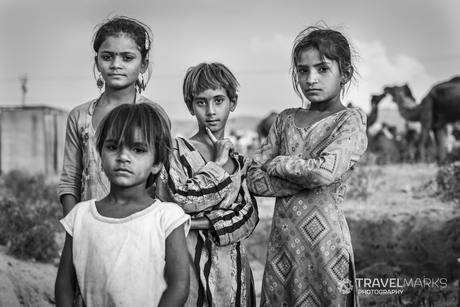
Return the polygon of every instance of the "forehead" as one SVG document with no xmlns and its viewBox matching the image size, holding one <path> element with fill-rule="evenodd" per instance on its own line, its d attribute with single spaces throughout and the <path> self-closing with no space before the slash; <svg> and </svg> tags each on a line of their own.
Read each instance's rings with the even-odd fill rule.
<svg viewBox="0 0 460 307">
<path fill-rule="evenodd" d="M 219 87 L 221 88 L 213 89 L 208 89 L 197 94 L 195 98 L 196 99 L 207 99 L 219 96 L 223 96 L 228 97 L 226 89 Z"/>
<path fill-rule="evenodd" d="M 146 142 L 144 135 L 142 131 L 139 127 L 132 127 L 134 128 L 124 130 L 120 129 L 118 129 L 110 128 L 107 133 L 106 141 L 109 140 L 120 142 L 127 142 L 129 139 L 129 142 Z"/>
<path fill-rule="evenodd" d="M 325 56 L 321 56 L 320 52 L 317 49 L 311 48 L 307 49 L 305 49 L 299 52 L 298 59 L 298 65 L 307 66 L 311 65 L 315 65 L 323 63 L 331 64 L 334 61 L 329 59 Z"/>
<path fill-rule="evenodd" d="M 99 49 L 99 53 L 104 51 L 109 52 L 135 52 L 140 53 L 138 46 L 132 38 L 123 34 L 119 34 L 121 35 L 107 37 L 101 45 Z"/>
</svg>

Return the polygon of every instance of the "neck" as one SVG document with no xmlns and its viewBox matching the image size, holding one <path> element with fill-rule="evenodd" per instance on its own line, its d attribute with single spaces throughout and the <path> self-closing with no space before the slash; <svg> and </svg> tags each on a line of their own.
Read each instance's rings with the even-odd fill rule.
<svg viewBox="0 0 460 307">
<path fill-rule="evenodd" d="M 125 89 L 122 89 L 118 90 L 106 87 L 105 91 L 102 96 L 100 101 L 104 104 L 125 104 L 125 103 L 129 104 L 135 102 L 136 96 L 136 92 L 134 87 L 130 87 Z"/>
<path fill-rule="evenodd" d="M 398 106 L 401 116 L 410 121 L 418 121 L 420 117 L 420 113 L 422 108 L 422 104 L 416 104 L 416 102 L 410 98 L 406 97 L 399 97 L 401 98 L 394 100 L 397 102 Z"/>
<path fill-rule="evenodd" d="M 151 197 L 147 193 L 147 189 L 145 188 L 146 182 L 139 185 L 128 187 L 122 187 L 112 184 L 111 185 L 110 192 L 106 197 L 113 203 L 118 203 L 122 204 L 127 203 L 139 203 Z"/>
<path fill-rule="evenodd" d="M 377 106 L 373 104 L 372 107 L 371 112 L 367 117 L 367 126 L 370 126 L 376 121 L 377 117 Z"/>
<path fill-rule="evenodd" d="M 345 108 L 340 101 L 336 101 L 338 102 L 333 102 L 325 103 L 327 102 L 319 103 L 312 103 L 310 106 L 309 110 L 319 112 L 324 112 L 335 113 L 344 109 L 346 109 Z"/>
</svg>

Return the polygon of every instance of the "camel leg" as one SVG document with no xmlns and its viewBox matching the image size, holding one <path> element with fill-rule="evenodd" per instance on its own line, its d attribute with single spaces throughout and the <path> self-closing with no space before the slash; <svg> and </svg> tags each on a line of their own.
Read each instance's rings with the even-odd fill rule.
<svg viewBox="0 0 460 307">
<path fill-rule="evenodd" d="M 423 126 L 421 130 L 420 138 L 418 146 L 419 149 L 420 161 L 423 163 L 427 162 L 426 157 L 426 149 L 429 143 L 430 137 L 430 132 L 425 130 Z"/>
<path fill-rule="evenodd" d="M 438 163 L 442 163 L 444 162 L 447 155 L 448 149 L 448 130 L 447 125 L 443 125 L 445 126 L 439 128 L 434 131 L 435 135 L 436 151 L 436 159 Z"/>
</svg>

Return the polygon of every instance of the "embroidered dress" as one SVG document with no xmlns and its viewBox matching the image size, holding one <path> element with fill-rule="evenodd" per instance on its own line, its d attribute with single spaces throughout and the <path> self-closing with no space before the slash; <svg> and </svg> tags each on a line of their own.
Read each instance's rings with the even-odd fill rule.
<svg viewBox="0 0 460 307">
<path fill-rule="evenodd" d="M 296 127 L 294 120 L 297 109 L 288 109 L 279 114 L 266 139 L 254 156 L 252 164 L 248 172 L 248 187 L 256 195 L 277 197 L 275 205 L 264 273 L 261 297 L 261 306 L 287 306 L 291 307 L 310 306 L 345 306 L 347 293 L 354 292 L 354 304 L 358 307 L 355 278 L 354 261 L 349 229 L 341 206 L 346 190 L 345 182 L 352 173 L 354 165 L 365 152 L 367 145 L 365 113 L 358 109 L 346 109 L 323 119 L 307 128 Z"/>
<path fill-rule="evenodd" d="M 59 185 L 59 193 L 60 197 L 66 194 L 70 194 L 76 197 L 80 201 L 95 199 L 99 200 L 105 197 L 109 193 L 110 183 L 103 171 L 101 164 L 101 160 L 96 148 L 96 132 L 92 124 L 92 119 L 96 105 L 102 95 L 100 97 L 74 108 L 68 115 L 64 155 L 63 168 Z M 171 123 L 166 113 L 159 105 L 140 95 L 136 95 L 135 103 L 150 103 L 160 112 L 169 123 Z"/>
<path fill-rule="evenodd" d="M 215 307 L 255 306 L 255 293 L 252 272 L 249 265 L 249 261 L 242 240 L 250 235 L 258 222 L 258 213 L 255 199 L 248 191 L 246 180 L 246 174 L 241 174 L 240 170 L 244 164 L 244 158 L 236 153 L 235 158 L 239 168 L 231 176 L 222 168 L 213 162 L 206 162 L 196 148 L 187 140 L 179 137 L 175 139 L 169 172 L 163 169 L 157 181 L 156 193 L 158 198 L 164 201 L 175 202 L 194 218 L 207 215 L 215 230 L 190 230 L 187 240 L 188 251 L 192 260 L 191 267 L 190 294 L 185 306 L 217 306 Z"/>
<path fill-rule="evenodd" d="M 172 203 L 163 203 L 157 200 L 150 206 L 129 216 L 122 218 L 113 218 L 100 215 L 93 199 L 85 202 L 78 203 L 61 222 L 65 229 L 72 237 L 73 247 L 72 254 L 79 287 L 87 307 L 98 306 L 157 306 L 167 286 L 164 273 L 165 267 L 166 240 L 173 230 L 183 224 L 186 235 L 190 227 L 189 218 L 180 207 Z"/>
</svg>

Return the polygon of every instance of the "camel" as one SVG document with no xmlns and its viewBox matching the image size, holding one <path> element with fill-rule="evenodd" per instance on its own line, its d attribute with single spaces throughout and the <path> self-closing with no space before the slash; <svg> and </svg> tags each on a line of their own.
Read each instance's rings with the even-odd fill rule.
<svg viewBox="0 0 460 307">
<path fill-rule="evenodd" d="M 373 153 L 377 155 L 377 163 L 382 164 L 391 163 L 395 163 L 400 161 L 401 156 L 399 148 L 399 143 L 396 128 L 396 126 L 393 126 L 386 123 L 382 123 L 378 122 L 369 129 L 367 130 L 368 138 L 368 151 Z"/>
<path fill-rule="evenodd" d="M 447 124 L 456 121 L 460 119 L 460 75 L 450 80 L 435 85 L 423 99 L 420 104 L 416 103 L 408 85 L 388 87 L 384 87 L 384 93 L 390 94 L 398 106 L 401 116 L 409 121 L 417 121 L 421 123 L 421 133 L 418 147 L 422 161 L 426 161 L 426 151 L 430 144 L 431 138 L 430 132 L 434 131 L 435 141 L 436 159 L 438 163 L 443 163 L 448 151 L 448 141 Z"/>
<path fill-rule="evenodd" d="M 376 121 L 378 116 L 378 105 L 383 98 L 386 97 L 386 94 L 384 93 L 380 95 L 372 95 L 371 100 L 371 111 L 369 115 L 367 115 L 367 127 L 369 127 L 373 125 Z"/>
</svg>

